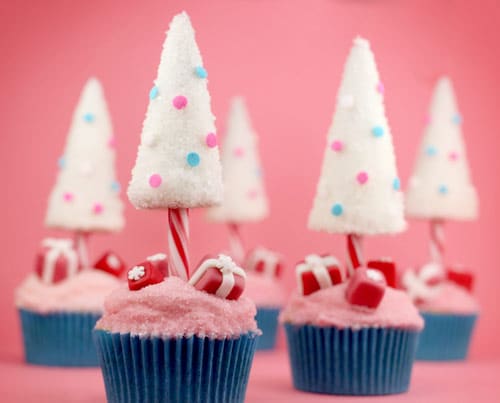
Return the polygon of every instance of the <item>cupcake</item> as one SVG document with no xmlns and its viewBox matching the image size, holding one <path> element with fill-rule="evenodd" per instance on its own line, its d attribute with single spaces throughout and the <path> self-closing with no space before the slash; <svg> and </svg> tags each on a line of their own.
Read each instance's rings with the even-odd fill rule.
<svg viewBox="0 0 500 403">
<path fill-rule="evenodd" d="M 347 270 L 331 255 L 309 255 L 296 267 L 298 290 L 286 306 L 280 320 L 285 326 L 294 386 L 300 390 L 318 393 L 346 395 L 379 395 L 401 393 L 408 390 L 418 336 L 423 322 L 408 295 L 389 286 L 394 285 L 395 269 L 389 260 L 372 260 L 367 269 L 363 254 L 362 243 L 364 235 L 395 234 L 405 230 L 403 198 L 398 177 L 391 133 L 385 114 L 383 98 L 385 94 L 368 40 L 357 37 L 354 42 L 346 63 L 337 99 L 337 106 L 331 128 L 328 134 L 322 169 L 308 225 L 313 230 L 347 235 Z"/>
<path fill-rule="evenodd" d="M 226 255 L 204 258 L 195 271 L 191 269 L 188 247 L 189 223 L 189 209 L 210 207 L 222 201 L 222 173 L 207 83 L 207 75 L 188 14 L 183 12 L 173 17 L 164 45 L 157 77 L 149 95 L 150 99 L 136 159 L 127 193 L 130 201 L 138 209 L 164 209 L 168 218 L 168 265 L 162 269 L 156 260 L 144 262 L 131 268 L 128 273 L 128 286 L 117 291 L 106 300 L 104 316 L 97 324 L 94 335 L 109 402 L 243 402 L 257 336 L 259 332 L 254 317 L 256 313 L 255 304 L 241 295 L 245 286 L 245 272 Z"/>
<path fill-rule="evenodd" d="M 115 177 L 114 163 L 115 155 L 113 134 L 109 115 L 101 86 L 97 79 L 92 78 L 86 83 L 75 111 L 63 156 L 58 160 L 59 170 L 56 183 L 50 195 L 46 218 L 46 227 L 72 231 L 75 235 L 76 244 L 66 239 L 47 239 L 42 242 L 42 248 L 37 257 L 34 274 L 29 275 L 16 292 L 16 304 L 20 313 L 26 361 L 33 364 L 63 366 L 97 366 L 97 359 L 91 337 L 93 326 L 102 312 L 104 297 L 120 284 L 118 277 L 125 268 L 123 262 L 113 253 L 107 253 L 94 264 L 90 263 L 86 246 L 88 236 L 94 232 L 111 232 L 120 230 L 124 224 L 122 202 L 119 195 L 119 185 Z"/>
<path fill-rule="evenodd" d="M 447 270 L 444 255 L 444 225 L 448 220 L 467 221 L 476 219 L 478 215 L 478 197 L 471 178 L 461 126 L 462 118 L 459 112 L 451 80 L 447 77 L 441 77 L 436 84 L 430 107 L 428 120 L 406 195 L 406 205 L 407 215 L 412 218 L 428 220 L 430 227 L 430 254 L 431 262 L 420 269 L 417 273 L 409 272 L 406 286 L 423 314 L 426 323 L 416 358 L 428 360 L 462 360 L 466 358 L 470 340 L 479 310 L 477 303 L 470 293 L 470 281 L 461 285 L 460 280 L 467 277 L 471 278 L 470 274 Z M 438 282 L 434 285 L 432 278 L 438 276 Z"/>
</svg>

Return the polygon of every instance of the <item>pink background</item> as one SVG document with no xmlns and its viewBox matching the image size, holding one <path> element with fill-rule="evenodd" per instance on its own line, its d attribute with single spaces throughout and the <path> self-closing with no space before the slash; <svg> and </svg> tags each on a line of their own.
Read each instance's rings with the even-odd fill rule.
<svg viewBox="0 0 500 403">
<path fill-rule="evenodd" d="M 477 271 L 477 294 L 483 308 L 472 351 L 473 358 L 500 356 L 498 311 L 496 307 L 500 278 L 493 252 L 496 246 L 497 206 L 500 201 L 497 173 L 500 169 L 498 130 L 498 104 L 500 60 L 498 50 L 500 11 L 495 0 L 476 2 L 466 1 L 320 0 L 114 1 L 73 1 L 19 1 L 0 5 L 0 47 L 1 113 L 0 182 L 5 187 L 0 201 L 2 274 L 0 357 L 16 359 L 22 355 L 17 318 L 13 303 L 13 290 L 32 269 L 34 254 L 41 239 L 52 232 L 43 228 L 46 200 L 56 175 L 56 161 L 61 154 L 75 103 L 85 79 L 95 74 L 104 84 L 118 142 L 118 172 L 121 182 L 126 185 L 134 160 L 149 90 L 156 73 L 164 33 L 172 16 L 185 8 L 191 16 L 210 79 L 209 85 L 219 133 L 223 133 L 229 96 L 245 94 L 261 143 L 261 152 L 273 215 L 263 223 L 247 225 L 243 232 L 249 246 L 262 244 L 285 253 L 289 266 L 285 280 L 290 289 L 294 285 L 293 264 L 307 253 L 330 251 L 343 259 L 345 242 L 341 237 L 307 231 L 306 222 L 317 182 L 327 129 L 330 124 L 343 64 L 353 37 L 359 33 L 371 40 L 386 91 L 387 112 L 393 132 L 403 186 L 408 178 L 422 129 L 433 82 L 440 73 L 447 72 L 452 76 L 459 98 L 472 173 L 481 198 L 481 219 L 475 223 L 450 223 L 446 228 L 448 261 L 461 262 Z M 123 255 L 130 264 L 138 261 L 146 255 L 166 248 L 166 213 L 136 211 L 127 203 L 127 227 L 121 234 L 95 237 L 91 244 L 95 257 L 109 247 Z M 401 267 L 422 262 L 427 258 L 427 225 L 413 221 L 408 232 L 397 237 L 380 237 L 366 240 L 367 256 L 393 255 Z M 216 251 L 226 247 L 226 228 L 205 223 L 202 211 L 193 211 L 191 249 L 193 263 L 208 251 Z"/>
</svg>

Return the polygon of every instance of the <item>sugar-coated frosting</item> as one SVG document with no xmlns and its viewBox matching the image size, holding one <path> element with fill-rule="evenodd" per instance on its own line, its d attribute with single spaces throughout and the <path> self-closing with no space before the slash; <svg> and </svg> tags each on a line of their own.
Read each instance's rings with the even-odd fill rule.
<svg viewBox="0 0 500 403">
<path fill-rule="evenodd" d="M 284 290 L 280 283 L 275 279 L 265 276 L 249 272 L 247 272 L 247 276 L 245 282 L 245 289 L 243 295 L 251 299 L 259 307 L 279 307 L 283 306 L 286 298 Z"/>
<path fill-rule="evenodd" d="M 387 327 L 419 330 L 423 328 L 423 320 L 405 292 L 388 287 L 380 304 L 375 310 L 370 310 L 349 304 L 345 297 L 347 282 L 344 283 L 318 291 L 308 296 L 294 294 L 286 307 L 280 315 L 280 322 L 302 325 L 306 324 L 324 327 L 334 326 L 340 328 Z"/>
<path fill-rule="evenodd" d="M 440 289 L 436 296 L 418 305 L 419 310 L 423 312 L 444 313 L 449 313 L 466 314 L 477 313 L 479 310 L 479 305 L 477 301 L 466 289 L 451 282 L 446 282 L 439 286 Z"/>
<path fill-rule="evenodd" d="M 125 286 L 118 289 L 106 299 L 104 313 L 95 328 L 117 333 L 129 333 L 134 335 L 162 337 L 205 336 L 219 339 L 234 337 L 250 332 L 259 332 L 254 318 L 256 313 L 255 305 L 249 298 L 241 297 L 237 300 L 226 300 L 196 289 L 188 283 L 177 277 L 170 277 L 158 284 L 149 286 L 137 291 L 131 291 Z"/>
<path fill-rule="evenodd" d="M 91 312 L 99 313 L 103 311 L 104 298 L 120 285 L 121 281 L 115 277 L 100 270 L 87 269 L 81 271 L 76 275 L 62 282 L 52 285 L 42 282 L 36 274 L 32 274 L 17 288 L 15 296 L 15 302 L 17 307 L 31 310 L 42 313 L 62 311 Z"/>
</svg>

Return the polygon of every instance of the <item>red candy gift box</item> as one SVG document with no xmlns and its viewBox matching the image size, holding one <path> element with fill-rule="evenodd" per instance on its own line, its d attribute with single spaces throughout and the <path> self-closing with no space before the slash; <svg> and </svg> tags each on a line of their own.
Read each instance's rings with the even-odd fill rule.
<svg viewBox="0 0 500 403">
<path fill-rule="evenodd" d="M 296 267 L 296 273 L 299 291 L 302 295 L 309 295 L 321 289 L 327 288 L 340 283 L 345 280 L 345 272 L 342 270 L 338 261 L 335 257 L 327 255 L 321 256 L 312 254 L 305 257 L 304 261 L 300 262 Z"/>
<path fill-rule="evenodd" d="M 116 254 L 114 252 L 108 251 L 93 265 L 94 268 L 108 273 L 117 277 L 120 277 L 125 270 L 126 270 L 126 266 L 123 260 Z"/>
<path fill-rule="evenodd" d="M 459 266 L 455 266 L 447 269 L 446 277 L 450 281 L 458 285 L 463 287 L 469 291 L 472 292 L 474 284 L 474 275 L 470 272 L 466 271 L 463 267 Z"/>
<path fill-rule="evenodd" d="M 159 283 L 163 281 L 166 275 L 155 265 L 149 261 L 145 261 L 133 267 L 129 270 L 127 275 L 128 281 L 129 289 L 135 291 L 139 290 L 147 286 Z"/>
<path fill-rule="evenodd" d="M 380 303 L 385 293 L 386 285 L 385 277 L 383 273 L 374 269 L 367 269 L 363 267 L 358 267 L 350 279 L 346 292 L 346 298 L 350 304 L 361 306 L 368 308 L 376 308 Z"/>
<path fill-rule="evenodd" d="M 244 270 L 236 265 L 236 264 L 229 256 L 223 255 L 218 255 L 218 257 L 209 257 L 204 259 L 193 274 L 189 281 L 196 289 L 215 295 L 221 298 L 232 300 L 238 299 L 244 290 L 246 274 Z"/>
<path fill-rule="evenodd" d="M 381 258 L 376 260 L 372 260 L 367 263 L 367 267 L 370 269 L 377 270 L 383 274 L 385 278 L 387 285 L 395 289 L 397 285 L 397 273 L 396 266 L 393 260 L 389 258 Z"/>
<path fill-rule="evenodd" d="M 42 251 L 38 253 L 35 265 L 35 271 L 42 281 L 47 284 L 55 284 L 64 280 L 76 274 L 79 268 L 79 264 L 77 254 L 73 247 L 73 241 L 70 239 L 61 239 L 49 238 L 42 241 Z"/>
<path fill-rule="evenodd" d="M 445 274 L 441 265 L 434 263 L 429 263 L 416 270 L 410 269 L 406 270 L 401 279 L 401 284 L 404 289 L 406 289 L 409 296 L 414 302 L 419 303 L 430 299 L 437 295 L 439 291 L 439 286 L 445 278 Z"/>
<path fill-rule="evenodd" d="M 277 253 L 261 247 L 258 247 L 249 252 L 244 263 L 244 269 L 250 272 L 257 272 L 269 277 L 279 277 L 283 270 L 283 259 L 281 255 Z"/>
</svg>

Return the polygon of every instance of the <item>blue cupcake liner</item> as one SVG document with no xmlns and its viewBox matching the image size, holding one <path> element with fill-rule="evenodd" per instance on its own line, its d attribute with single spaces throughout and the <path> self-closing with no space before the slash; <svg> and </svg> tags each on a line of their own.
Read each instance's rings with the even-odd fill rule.
<svg viewBox="0 0 500 403">
<path fill-rule="evenodd" d="M 242 335 L 238 338 L 221 340 L 195 336 L 176 338 L 143 337 L 109 332 L 101 330 L 94 330 L 94 337 L 105 384 L 108 403 L 123 403 L 174 402 L 235 403 L 244 401 L 248 379 L 256 345 L 257 336 L 252 333 Z"/>
<path fill-rule="evenodd" d="M 421 316 L 424 318 L 425 326 L 420 337 L 416 355 L 416 360 L 435 361 L 456 361 L 465 360 L 467 356 L 470 342 L 478 315 L 476 314 L 465 315 L 453 314 L 445 314 L 421 312 Z"/>
<path fill-rule="evenodd" d="M 278 318 L 280 310 L 279 308 L 257 307 L 256 322 L 257 320 L 258 328 L 262 331 L 262 335 L 258 338 L 257 343 L 257 351 L 271 350 L 275 348 L 276 344 L 278 328 Z"/>
<path fill-rule="evenodd" d="M 68 312 L 39 313 L 24 309 L 19 309 L 23 338 L 25 357 L 26 362 L 32 364 L 50 366 L 75 367 L 97 367 L 98 363 L 96 351 L 92 338 L 92 331 L 97 321 L 101 315 L 94 313 Z"/>
<path fill-rule="evenodd" d="M 285 324 L 294 388 L 304 391 L 318 393 L 342 395 L 380 395 L 402 393 L 408 390 L 419 332 L 404 329 L 386 328 L 339 329 L 332 327 L 301 326 Z"/>
</svg>

